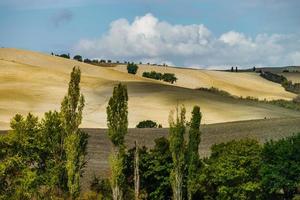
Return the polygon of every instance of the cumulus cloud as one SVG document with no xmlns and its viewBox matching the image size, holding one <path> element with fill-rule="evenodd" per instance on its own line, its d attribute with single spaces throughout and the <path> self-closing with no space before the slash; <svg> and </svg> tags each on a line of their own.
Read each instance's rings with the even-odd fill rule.
<svg viewBox="0 0 300 200">
<path fill-rule="evenodd" d="M 296 39 L 298 37 L 293 35 L 267 34 L 259 34 L 254 37 L 246 36 L 245 34 L 234 31 L 224 33 L 219 36 L 214 35 L 205 25 L 201 24 L 182 25 L 176 24 L 175 25 L 160 20 L 151 14 L 147 14 L 140 17 L 136 17 L 131 23 L 125 19 L 119 19 L 111 23 L 108 32 L 97 39 L 81 39 L 75 47 L 74 51 L 90 57 L 95 57 L 108 58 L 118 60 L 140 61 L 161 63 L 165 62 L 188 66 L 221 67 L 235 65 L 248 67 L 255 65 L 262 65 L 266 66 L 297 64 L 299 56 L 300 41 Z"/>
</svg>

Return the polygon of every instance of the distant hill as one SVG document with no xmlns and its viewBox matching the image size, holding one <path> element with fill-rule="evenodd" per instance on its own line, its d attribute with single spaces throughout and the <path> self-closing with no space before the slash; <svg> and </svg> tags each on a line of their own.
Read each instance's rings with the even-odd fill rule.
<svg viewBox="0 0 300 200">
<path fill-rule="evenodd" d="M 137 75 L 127 74 L 125 66 L 111 67 L 96 66 L 72 60 L 35 52 L 16 49 L 0 48 L 0 129 L 8 129 L 10 119 L 17 113 L 25 114 L 31 112 L 41 117 L 43 113 L 51 109 L 59 109 L 61 101 L 67 90 L 69 75 L 73 66 L 80 66 L 82 73 L 82 91 L 86 98 L 82 127 L 106 127 L 106 115 L 105 111 L 108 100 L 112 93 L 113 86 L 119 82 L 127 84 L 129 92 L 129 126 L 134 127 L 140 121 L 148 119 L 154 120 L 166 127 L 168 123 L 168 115 L 170 110 L 178 104 L 185 104 L 189 114 L 194 104 L 200 105 L 203 113 L 203 123 L 207 124 L 242 120 L 299 116 L 299 112 L 261 103 L 242 101 L 203 91 L 195 90 L 196 88 L 213 86 L 229 92 L 237 96 L 251 96 L 263 99 L 292 99 L 296 95 L 286 91 L 278 84 L 266 80 L 253 73 L 237 73 L 202 70 L 180 69 L 169 67 L 150 66 L 144 65 L 139 68 Z M 141 77 L 142 71 L 151 71 L 149 70 L 163 71 L 175 74 L 178 80 L 174 85 L 163 82 Z"/>
</svg>

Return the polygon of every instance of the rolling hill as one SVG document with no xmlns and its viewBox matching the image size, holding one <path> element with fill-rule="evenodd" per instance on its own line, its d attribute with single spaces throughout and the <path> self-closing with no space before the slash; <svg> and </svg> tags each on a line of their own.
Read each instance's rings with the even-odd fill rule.
<svg viewBox="0 0 300 200">
<path fill-rule="evenodd" d="M 123 71 L 125 66 L 115 67 L 101 67 L 45 54 L 25 50 L 0 48 L 0 129 L 8 129 L 10 118 L 17 113 L 24 114 L 31 112 L 40 116 L 45 112 L 52 109 L 59 109 L 61 101 L 67 90 L 69 75 L 73 66 L 79 66 L 82 71 L 82 91 L 86 99 L 82 128 L 106 128 L 106 115 L 105 111 L 107 102 L 112 93 L 113 86 L 119 82 L 127 83 L 129 94 L 129 126 L 134 127 L 139 121 L 147 119 L 155 120 L 167 128 L 169 111 L 178 104 L 185 104 L 189 114 L 192 106 L 196 104 L 200 105 L 203 113 L 203 123 L 207 124 L 242 120 L 270 118 L 295 117 L 299 116 L 299 112 L 257 102 L 248 102 L 221 96 L 204 91 L 195 90 L 194 88 L 215 86 L 238 96 L 252 96 L 263 99 L 292 99 L 295 95 L 285 91 L 279 85 L 263 79 L 253 73 L 233 73 L 213 71 L 169 68 L 161 69 L 176 74 L 178 81 L 175 86 L 159 81 L 144 78 L 137 75 L 131 75 Z M 147 70 L 151 70 L 150 66 L 143 66 Z"/>
<path fill-rule="evenodd" d="M 240 96 L 245 97 L 249 96 L 261 99 L 261 100 L 265 99 L 269 100 L 280 99 L 284 99 L 289 100 L 295 97 L 296 95 L 285 91 L 280 85 L 261 78 L 258 73 L 248 72 L 240 72 L 240 73 L 221 71 L 216 71 L 200 69 L 200 70 L 185 68 L 166 67 L 160 66 L 140 65 L 137 74 L 140 77 L 142 77 L 143 72 L 147 72 L 154 71 L 162 73 L 174 73 L 178 79 L 175 85 L 186 88 L 195 89 L 202 87 L 210 88 L 211 87 L 215 87 L 228 92 L 233 95 L 240 97 Z M 126 66 L 122 65 L 112 68 L 119 71 L 125 72 L 127 71 Z"/>
</svg>

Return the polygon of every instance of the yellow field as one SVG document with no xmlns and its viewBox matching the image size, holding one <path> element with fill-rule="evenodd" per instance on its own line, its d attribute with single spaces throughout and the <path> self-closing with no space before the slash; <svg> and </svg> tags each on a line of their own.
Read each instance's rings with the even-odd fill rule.
<svg viewBox="0 0 300 200">
<path fill-rule="evenodd" d="M 203 123 L 210 123 L 267 118 L 292 117 L 299 116 L 299 112 L 288 110 L 270 105 L 236 100 L 202 91 L 198 91 L 190 88 L 207 87 L 214 86 L 238 96 L 251 96 L 272 99 L 293 99 L 294 94 L 286 92 L 277 84 L 265 80 L 254 74 L 231 73 L 202 70 L 196 70 L 165 68 L 169 72 L 175 72 L 179 79 L 176 87 L 162 82 L 144 78 L 122 72 L 124 67 L 109 68 L 90 65 L 75 61 L 35 52 L 14 49 L 0 48 L 0 129 L 8 129 L 10 118 L 17 113 L 25 114 L 31 112 L 40 116 L 48 110 L 59 109 L 61 101 L 66 92 L 70 73 L 73 66 L 80 66 L 82 73 L 82 92 L 85 96 L 86 100 L 82 127 L 106 127 L 106 115 L 105 111 L 108 100 L 111 95 L 113 86 L 119 82 L 123 82 L 128 85 L 129 95 L 129 124 L 132 128 L 141 120 L 150 119 L 158 121 L 166 128 L 169 110 L 173 108 L 178 104 L 185 104 L 189 113 L 192 106 L 196 104 L 200 105 L 204 115 Z"/>
<path fill-rule="evenodd" d="M 290 72 L 286 73 L 279 73 L 282 75 L 286 77 L 286 78 L 294 83 L 300 83 L 300 72 Z"/>
<path fill-rule="evenodd" d="M 155 66 L 143 65 L 139 65 L 138 74 L 141 78 L 143 72 L 148 71 L 154 71 L 164 73 L 174 73 L 179 80 L 174 84 L 181 87 L 194 89 L 202 87 L 215 87 L 228 92 L 233 95 L 246 97 L 249 96 L 258 98 L 263 100 L 264 99 L 270 100 L 273 99 L 285 99 L 289 100 L 295 97 L 295 94 L 286 91 L 280 85 L 262 78 L 260 77 L 258 73 L 245 72 L 241 73 L 219 71 L 201 70 L 177 68 L 171 67 Z M 113 68 L 119 71 L 126 72 L 126 66 L 120 64 L 120 66 Z"/>
</svg>

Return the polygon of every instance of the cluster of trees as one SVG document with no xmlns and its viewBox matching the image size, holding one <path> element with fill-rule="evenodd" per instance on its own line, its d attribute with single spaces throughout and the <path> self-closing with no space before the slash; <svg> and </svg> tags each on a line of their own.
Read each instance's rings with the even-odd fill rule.
<svg viewBox="0 0 300 200">
<path fill-rule="evenodd" d="M 261 71 L 260 75 L 266 79 L 280 84 L 284 87 L 286 91 L 292 92 L 298 94 L 300 93 L 300 83 L 292 83 L 292 81 L 289 81 L 285 76 L 272 73 L 273 72 Z"/>
<path fill-rule="evenodd" d="M 234 67 L 231 67 L 231 70 L 229 71 L 234 72 L 238 72 L 238 67 L 235 67 L 235 70 Z"/>
<path fill-rule="evenodd" d="M 139 122 L 136 126 L 136 128 L 162 128 L 162 125 L 157 123 L 157 122 L 150 120 L 146 120 Z"/>
<path fill-rule="evenodd" d="M 177 81 L 177 77 L 176 79 L 175 74 L 171 73 L 165 73 L 163 74 L 158 72 L 152 71 L 150 72 L 143 72 L 142 76 L 148 78 L 159 80 L 162 80 L 166 82 L 172 83 L 172 84 Z"/>
<path fill-rule="evenodd" d="M 81 72 L 79 68 L 73 68 L 71 75 L 68 92 L 61 104 L 60 112 L 52 111 L 45 113 L 44 118 L 40 120 L 35 116 L 29 113 L 26 117 L 16 114 L 11 121 L 11 131 L 7 134 L 0 137 L 0 199 L 50 199 L 56 197 L 77 199 L 80 193 L 80 181 L 86 161 L 85 159 L 88 135 L 78 128 L 81 123 L 84 104 L 84 98 L 80 91 L 79 85 Z"/>
<path fill-rule="evenodd" d="M 53 55 L 64 58 L 69 59 L 70 59 L 70 54 L 69 53 L 67 54 L 54 54 L 52 51 L 51 55 Z"/>
<path fill-rule="evenodd" d="M 286 77 L 285 77 L 282 75 L 275 74 L 271 72 L 265 71 L 261 71 L 260 76 L 261 76 L 266 79 L 273 82 L 281 84 L 282 82 L 287 81 Z"/>
<path fill-rule="evenodd" d="M 138 66 L 134 63 L 128 63 L 127 65 L 127 69 L 128 73 L 132 74 L 136 74 L 138 69 Z"/>
</svg>

